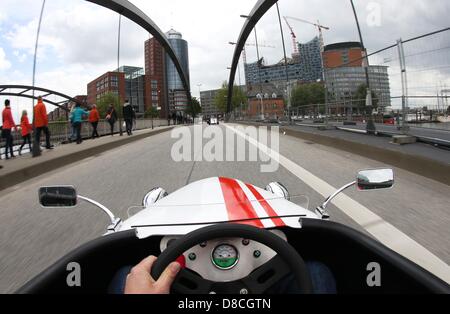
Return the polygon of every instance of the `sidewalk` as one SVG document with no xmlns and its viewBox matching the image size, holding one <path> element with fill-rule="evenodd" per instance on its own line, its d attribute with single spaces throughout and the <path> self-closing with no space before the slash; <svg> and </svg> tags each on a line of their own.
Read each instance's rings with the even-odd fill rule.
<svg viewBox="0 0 450 314">
<path fill-rule="evenodd" d="M 33 158 L 28 154 L 8 160 L 1 160 L 0 165 L 4 167 L 0 169 L 0 191 L 43 174 L 101 153 L 155 135 L 172 130 L 175 127 L 160 127 L 159 128 L 135 131 L 133 136 L 129 137 L 125 134 L 124 136 L 115 135 L 114 137 L 106 136 L 93 140 L 85 140 L 81 145 L 71 144 L 61 145 L 52 150 L 43 150 L 41 157 Z"/>
</svg>

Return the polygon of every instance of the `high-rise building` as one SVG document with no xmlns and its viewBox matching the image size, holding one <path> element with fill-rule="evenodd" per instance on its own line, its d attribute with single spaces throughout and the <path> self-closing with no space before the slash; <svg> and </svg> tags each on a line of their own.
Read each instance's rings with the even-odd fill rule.
<svg viewBox="0 0 450 314">
<path fill-rule="evenodd" d="M 168 55 L 164 51 L 163 47 L 158 43 L 156 39 L 152 38 L 145 42 L 146 83 L 147 89 L 146 98 L 151 100 L 152 106 L 161 110 L 161 117 L 166 118 L 174 113 L 180 113 L 185 111 L 188 105 L 188 100 L 187 93 L 184 87 L 180 76 L 174 64 Z M 182 67 L 189 79 L 189 64 L 188 43 L 182 38 L 182 34 L 172 29 L 166 34 L 169 42 L 172 46 L 176 55 L 180 61 Z"/>
<path fill-rule="evenodd" d="M 363 56 L 364 56 L 361 43 L 357 42 L 345 42 L 341 43 L 337 43 L 325 46 L 323 54 L 324 68 L 331 68 L 343 66 L 345 65 L 351 67 L 363 67 Z"/>
<path fill-rule="evenodd" d="M 167 118 L 169 113 L 166 83 L 165 56 L 165 52 L 162 46 L 154 37 L 145 42 L 145 53 L 146 93 L 145 98 L 146 96 L 147 111 L 151 106 L 160 111 L 160 117 Z"/>
<path fill-rule="evenodd" d="M 323 54 L 325 79 L 329 97 L 329 102 L 339 104 L 344 102 L 349 103 L 355 100 L 357 90 L 362 86 L 367 84 L 365 70 L 364 53 L 362 49 L 362 45 L 358 42 L 343 42 L 325 46 Z M 388 107 L 391 105 L 390 84 L 389 80 L 388 67 L 384 66 L 373 65 L 369 67 L 369 81 L 371 90 L 375 94 L 379 107 Z"/>
<path fill-rule="evenodd" d="M 186 91 L 184 87 L 180 76 L 174 64 L 166 53 L 166 75 L 169 105 L 169 110 L 171 113 L 176 112 L 184 112 L 188 105 L 188 100 Z M 172 29 L 167 33 L 168 41 L 172 46 L 181 64 L 181 66 L 187 75 L 188 83 L 190 85 L 189 70 L 189 62 L 188 45 L 187 41 L 182 38 L 182 34 Z"/>
<path fill-rule="evenodd" d="M 303 44 L 299 44 L 299 55 L 295 58 L 287 60 L 287 66 L 290 81 L 309 82 L 315 82 L 322 78 L 321 44 L 319 38 L 317 37 L 307 43 Z M 286 81 L 286 71 L 285 60 L 283 60 L 279 63 L 274 65 L 264 65 L 264 59 L 262 59 L 257 62 L 245 65 L 245 74 L 247 85 L 252 86 L 263 84 L 281 82 Z"/>
<path fill-rule="evenodd" d="M 356 100 L 356 92 L 362 85 L 366 85 L 366 80 L 365 69 L 362 67 L 339 67 L 331 69 L 325 71 L 325 77 L 330 103 L 341 103 L 355 101 Z M 391 99 L 388 67 L 384 66 L 369 66 L 369 81 L 371 90 L 375 95 L 379 107 L 385 108 L 391 106 Z"/>
</svg>

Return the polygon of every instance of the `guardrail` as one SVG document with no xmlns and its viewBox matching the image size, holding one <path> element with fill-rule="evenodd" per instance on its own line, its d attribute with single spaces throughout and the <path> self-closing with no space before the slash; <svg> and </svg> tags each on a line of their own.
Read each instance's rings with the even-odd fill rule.
<svg viewBox="0 0 450 314">
<path fill-rule="evenodd" d="M 71 123 L 66 121 L 61 122 L 50 122 L 48 127 L 50 132 L 51 139 L 51 143 L 56 146 L 70 142 L 75 139 L 72 128 Z M 168 120 L 154 119 L 137 119 L 133 125 L 133 130 L 139 130 L 150 129 L 169 125 Z M 98 132 L 100 136 L 106 136 L 111 134 L 110 124 L 105 120 L 100 120 L 98 126 Z M 81 134 L 83 139 L 91 138 L 93 129 L 89 122 L 86 121 L 82 123 Z M 22 142 L 22 137 L 20 131 L 15 132 L 13 129 L 14 151 L 17 153 Z M 0 140 L 0 158 L 4 158 L 5 147 L 5 141 L 2 137 Z M 119 122 L 116 122 L 114 132 L 114 134 L 120 134 L 120 127 Z M 45 138 L 44 134 L 41 135 L 41 145 L 43 145 Z M 28 152 L 28 143 L 24 148 L 24 153 Z M 125 126 L 122 125 L 123 132 L 125 132 Z"/>
</svg>

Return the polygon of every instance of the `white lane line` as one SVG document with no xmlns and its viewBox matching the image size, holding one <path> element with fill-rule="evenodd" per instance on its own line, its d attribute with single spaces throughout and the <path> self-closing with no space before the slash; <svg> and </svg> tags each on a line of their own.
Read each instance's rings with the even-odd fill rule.
<svg viewBox="0 0 450 314">
<path fill-rule="evenodd" d="M 435 275 L 450 284 L 450 266 L 448 265 L 424 247 L 390 224 L 361 204 L 344 194 L 340 194 L 332 203 L 343 212 L 351 218 L 379 241 L 397 253 L 409 259 Z M 267 154 L 273 159 L 278 161 L 285 168 L 324 197 L 327 197 L 336 191 L 337 189 L 308 171 L 282 155 L 236 129 L 230 126 L 226 125 L 226 127 L 245 139 L 250 143 Z"/>
</svg>

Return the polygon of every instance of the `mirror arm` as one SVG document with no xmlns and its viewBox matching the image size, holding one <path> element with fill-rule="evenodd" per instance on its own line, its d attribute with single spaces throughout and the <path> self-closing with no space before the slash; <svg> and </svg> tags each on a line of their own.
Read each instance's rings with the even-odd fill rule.
<svg viewBox="0 0 450 314">
<path fill-rule="evenodd" d="M 103 205 L 93 200 L 83 196 L 77 195 L 78 199 L 85 201 L 99 208 L 105 213 L 109 216 L 109 218 L 111 221 L 111 225 L 112 226 L 108 227 L 109 232 L 111 228 L 113 226 L 114 230 L 120 222 L 120 219 L 117 219 L 111 211 Z"/>
<path fill-rule="evenodd" d="M 357 184 L 357 181 L 354 181 L 350 183 L 337 190 L 335 193 L 328 197 L 322 205 L 316 208 L 316 211 L 322 219 L 326 220 L 330 218 L 330 216 L 326 209 L 328 205 L 334 198 L 347 189 Z"/>
</svg>

